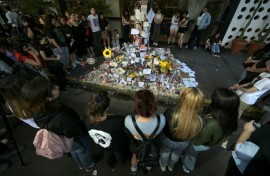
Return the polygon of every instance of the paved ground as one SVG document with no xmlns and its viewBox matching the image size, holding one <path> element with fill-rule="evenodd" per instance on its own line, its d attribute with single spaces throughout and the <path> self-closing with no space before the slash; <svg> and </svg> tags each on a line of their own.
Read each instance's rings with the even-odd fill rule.
<svg viewBox="0 0 270 176">
<path fill-rule="evenodd" d="M 215 87 L 227 87 L 233 83 L 237 82 L 238 79 L 243 70 L 241 65 L 244 59 L 247 57 L 245 53 L 241 53 L 233 56 L 229 51 L 224 52 L 221 58 L 215 58 L 201 48 L 196 51 L 185 49 L 180 50 L 174 48 L 172 51 L 176 57 L 187 64 L 192 69 L 196 72 L 196 78 L 199 83 L 199 86 L 208 98 Z M 38 156 L 35 153 L 34 147 L 32 144 L 36 130 L 26 125 L 21 123 L 16 119 L 10 119 L 10 123 L 14 126 L 14 132 L 17 142 L 26 146 L 25 150 L 22 153 L 23 158 L 27 166 L 22 167 L 17 156 L 12 156 L 9 160 L 13 165 L 5 172 L 0 174 L 0 176 L 49 176 L 47 175 L 56 176 L 81 176 L 92 175 L 92 174 L 78 169 L 78 168 L 71 158 L 66 156 L 59 159 L 51 160 Z M 189 174 L 195 176 L 222 176 L 226 168 L 227 162 L 230 156 L 230 152 L 217 146 L 208 151 L 200 153 L 198 159 L 195 171 Z M 69 93 L 65 94 L 61 94 L 60 100 L 69 106 L 73 107 L 81 116 L 84 114 L 84 109 L 91 93 L 85 91 L 77 88 L 69 88 Z M 127 97 L 117 97 L 113 96 L 111 106 L 109 112 L 125 115 L 129 114 L 133 114 L 133 103 L 131 98 Z M 128 158 L 124 165 L 116 165 L 115 172 L 114 174 L 109 170 L 104 161 L 103 161 L 95 168 L 99 176 L 112 176 L 110 175 L 126 176 L 131 175 L 129 171 L 130 165 L 129 159 Z M 181 163 L 178 163 L 173 172 L 162 172 L 159 167 L 155 167 L 149 175 L 171 176 L 178 175 L 188 175 L 182 171 Z M 90 66 L 83 68 L 78 68 L 72 71 L 71 77 L 78 78 L 86 72 L 91 70 L 95 66 Z M 231 144 L 238 136 L 243 124 L 243 120 L 240 120 L 238 131 L 234 133 L 230 139 Z M 99 156 L 100 152 L 99 148 L 92 143 L 92 150 L 95 157 Z M 166 105 L 162 103 L 158 108 L 158 112 L 163 112 Z M 143 175 L 140 170 L 137 175 Z"/>
</svg>

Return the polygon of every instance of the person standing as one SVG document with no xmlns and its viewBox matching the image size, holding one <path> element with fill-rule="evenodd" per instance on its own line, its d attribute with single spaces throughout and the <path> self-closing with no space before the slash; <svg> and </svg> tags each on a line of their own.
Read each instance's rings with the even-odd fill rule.
<svg viewBox="0 0 270 176">
<path fill-rule="evenodd" d="M 157 11 L 157 12 L 154 17 L 154 32 L 153 30 L 154 36 L 154 42 L 153 44 L 157 46 L 159 41 L 160 31 L 161 24 L 163 20 L 163 13 L 162 15 L 161 10 L 160 7 Z"/>
<path fill-rule="evenodd" d="M 101 53 L 101 47 L 102 49 L 101 42 L 101 31 L 99 21 L 98 15 L 96 13 L 95 8 L 92 7 L 90 10 L 90 14 L 87 18 L 87 21 L 89 21 L 91 27 L 93 38 L 94 45 L 94 49 L 96 56 L 100 54 L 98 53 Z"/>
<path fill-rule="evenodd" d="M 124 125 L 124 117 L 120 115 L 108 114 L 107 112 L 109 108 L 110 104 L 110 99 L 107 92 L 103 91 L 99 91 L 92 96 L 89 101 L 86 108 L 86 114 L 87 118 L 84 120 L 88 133 L 95 143 L 101 147 L 104 152 L 104 155 L 106 159 L 107 163 L 113 173 L 114 169 L 114 165 L 116 164 L 116 161 L 123 164 L 124 159 L 123 155 L 124 145 L 124 133 L 123 129 Z"/>
<path fill-rule="evenodd" d="M 201 111 L 203 106 L 204 96 L 201 90 L 197 88 L 193 87 L 194 88 L 188 88 L 183 91 L 180 95 L 179 102 L 176 108 L 167 108 L 164 113 L 165 119 L 166 117 L 166 122 L 161 139 L 161 143 L 162 145 L 160 155 L 160 162 L 159 160 L 160 168 L 164 172 L 168 166 L 168 171 L 173 171 L 175 165 L 179 159 L 182 153 L 190 144 L 190 140 L 197 136 L 202 129 L 203 125 L 203 119 L 198 115 Z"/>
<path fill-rule="evenodd" d="M 188 11 L 184 10 L 186 11 L 183 11 L 180 15 L 180 19 L 178 33 L 178 43 L 180 50 L 182 47 L 184 34 L 187 30 L 188 22 L 189 22 L 188 18 L 189 14 L 188 16 Z"/>
<path fill-rule="evenodd" d="M 130 33 L 130 16 L 128 11 L 126 10 L 125 10 L 122 16 L 123 33 L 123 42 L 125 43 L 129 43 L 130 41 L 129 37 Z"/>
<path fill-rule="evenodd" d="M 201 37 L 204 31 L 209 25 L 211 21 L 211 15 L 208 11 L 209 6 L 205 6 L 202 11 L 200 15 L 197 19 L 196 24 L 192 32 L 188 42 L 188 45 L 186 45 L 186 48 L 190 48 L 192 47 L 192 43 L 195 38 L 197 38 L 195 46 L 194 45 L 193 50 L 196 50 L 200 43 Z"/>
<path fill-rule="evenodd" d="M 171 22 L 170 31 L 170 35 L 168 39 L 168 43 L 169 47 L 174 47 L 174 44 L 177 33 L 179 26 L 179 17 L 180 15 L 178 11 L 175 15 L 173 15 Z M 171 45 L 169 44 L 172 43 Z"/>
<path fill-rule="evenodd" d="M 103 46 L 106 48 L 110 48 L 110 39 L 108 33 L 109 23 L 107 19 L 105 17 L 103 13 L 100 13 L 99 16 L 99 20 L 101 29 L 101 33 L 103 42 Z"/>
</svg>

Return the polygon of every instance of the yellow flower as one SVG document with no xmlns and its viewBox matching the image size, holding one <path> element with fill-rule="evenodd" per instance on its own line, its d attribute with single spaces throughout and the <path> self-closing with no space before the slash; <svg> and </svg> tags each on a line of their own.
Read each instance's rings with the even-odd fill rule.
<svg viewBox="0 0 270 176">
<path fill-rule="evenodd" d="M 166 67 L 167 66 L 167 62 L 165 61 L 160 61 L 160 63 L 159 63 L 161 67 Z"/>
<path fill-rule="evenodd" d="M 105 49 L 103 52 L 103 56 L 107 59 L 108 58 L 110 58 L 112 53 L 110 49 Z"/>
<path fill-rule="evenodd" d="M 136 74 L 135 73 L 132 73 L 128 76 L 132 78 L 136 77 Z"/>
</svg>

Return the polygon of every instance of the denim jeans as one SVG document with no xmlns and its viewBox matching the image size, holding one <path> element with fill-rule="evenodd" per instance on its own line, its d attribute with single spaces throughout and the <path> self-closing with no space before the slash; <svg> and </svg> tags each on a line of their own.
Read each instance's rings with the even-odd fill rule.
<svg viewBox="0 0 270 176">
<path fill-rule="evenodd" d="M 64 66 L 67 66 L 68 68 L 69 64 L 69 51 L 68 47 L 61 47 L 62 51 L 58 48 L 54 48 L 55 55 L 56 54 L 60 55 L 60 62 L 64 64 Z"/>
<path fill-rule="evenodd" d="M 188 170 L 193 171 L 195 167 L 196 162 L 199 151 L 205 151 L 209 149 L 211 147 L 204 146 L 202 145 L 198 146 L 194 146 L 191 142 L 190 144 L 185 151 L 185 154 L 182 159 L 183 164 Z"/>
<path fill-rule="evenodd" d="M 82 137 L 77 141 L 74 141 L 72 151 L 71 149 L 71 153 L 72 157 L 79 166 L 79 167 L 83 168 L 87 168 L 93 165 L 94 163 L 91 156 L 90 145 L 89 140 L 90 140 L 88 136 L 86 135 Z"/>
<path fill-rule="evenodd" d="M 173 169 L 175 165 L 178 161 L 182 153 L 189 145 L 190 141 L 177 142 L 169 140 L 169 139 L 164 136 L 163 135 L 161 139 L 162 142 L 162 146 L 160 154 L 160 163 L 161 167 L 167 167 L 167 166 L 172 169 Z"/>
<path fill-rule="evenodd" d="M 211 52 L 215 54 L 219 54 L 220 52 L 220 48 L 219 44 L 215 43 L 214 43 L 209 47 L 211 48 Z"/>
<path fill-rule="evenodd" d="M 153 33 L 154 35 L 154 43 L 158 43 L 159 42 L 160 32 L 160 28 L 161 24 L 154 24 L 154 29 Z"/>
</svg>

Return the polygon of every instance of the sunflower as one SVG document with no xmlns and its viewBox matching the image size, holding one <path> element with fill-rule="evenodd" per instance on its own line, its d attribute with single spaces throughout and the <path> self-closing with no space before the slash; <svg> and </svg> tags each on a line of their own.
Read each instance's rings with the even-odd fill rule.
<svg viewBox="0 0 270 176">
<path fill-rule="evenodd" d="M 111 57 L 112 53 L 110 49 L 105 49 L 103 52 L 103 56 L 107 59 Z"/>
</svg>

